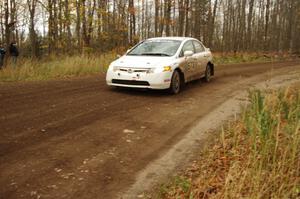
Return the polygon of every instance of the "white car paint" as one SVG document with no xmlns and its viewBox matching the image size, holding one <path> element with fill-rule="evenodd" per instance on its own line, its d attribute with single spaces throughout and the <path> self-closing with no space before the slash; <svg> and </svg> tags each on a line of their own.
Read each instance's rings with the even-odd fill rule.
<svg viewBox="0 0 300 199">
<path fill-rule="evenodd" d="M 111 63 L 108 69 L 106 77 L 106 81 L 109 86 L 129 87 L 136 88 L 166 89 L 170 88 L 171 80 L 173 74 L 175 70 L 179 70 L 184 76 L 184 82 L 186 82 L 204 77 L 207 64 L 211 64 L 213 68 L 212 59 L 212 55 L 209 49 L 205 48 L 201 42 L 193 38 L 181 37 L 160 37 L 156 38 L 152 38 L 145 41 L 151 41 L 174 40 L 182 42 L 174 55 L 169 57 L 159 56 L 132 56 L 126 55 L 134 48 L 140 44 L 138 44 L 121 57 Z M 182 56 L 182 49 L 185 44 L 191 41 L 197 42 L 203 46 L 203 51 L 198 53 L 194 52 L 188 56 Z M 164 67 L 168 66 L 172 69 L 168 71 L 164 71 Z"/>
</svg>

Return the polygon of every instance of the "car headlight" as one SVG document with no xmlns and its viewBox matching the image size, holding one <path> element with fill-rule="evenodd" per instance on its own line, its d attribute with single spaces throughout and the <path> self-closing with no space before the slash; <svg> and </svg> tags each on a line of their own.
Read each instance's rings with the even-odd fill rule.
<svg viewBox="0 0 300 199">
<path fill-rule="evenodd" d="M 170 66 L 165 66 L 161 68 L 152 68 L 148 69 L 147 73 L 154 73 L 155 71 L 158 72 L 172 72 L 172 67 Z"/>
<path fill-rule="evenodd" d="M 164 66 L 163 68 L 163 72 L 172 72 L 172 67 L 170 66 Z"/>
</svg>

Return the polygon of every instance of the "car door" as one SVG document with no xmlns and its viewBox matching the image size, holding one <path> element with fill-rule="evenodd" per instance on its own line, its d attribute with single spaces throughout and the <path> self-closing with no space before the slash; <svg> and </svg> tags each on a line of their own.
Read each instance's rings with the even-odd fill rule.
<svg viewBox="0 0 300 199">
<path fill-rule="evenodd" d="M 206 56 L 207 56 L 205 51 L 205 47 L 199 42 L 195 40 L 194 39 L 193 43 L 195 50 L 195 55 L 194 55 L 197 60 L 196 68 L 197 66 L 197 68 L 195 72 L 196 74 L 199 78 L 205 74 L 206 67 L 207 63 L 207 59 Z"/>
<path fill-rule="evenodd" d="M 192 80 L 196 69 L 196 61 L 194 55 L 186 57 L 184 56 L 184 52 L 187 51 L 191 51 L 194 53 L 195 53 L 194 46 L 191 40 L 187 41 L 186 41 L 182 48 L 180 55 L 181 61 L 180 67 L 184 72 L 185 76 L 185 80 L 188 81 Z"/>
</svg>

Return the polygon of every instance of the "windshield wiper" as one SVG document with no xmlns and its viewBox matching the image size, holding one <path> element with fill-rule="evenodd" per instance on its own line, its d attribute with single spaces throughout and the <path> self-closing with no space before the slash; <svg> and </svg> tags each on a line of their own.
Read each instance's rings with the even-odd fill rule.
<svg viewBox="0 0 300 199">
<path fill-rule="evenodd" d="M 151 56 L 171 56 L 169 54 L 163 53 L 143 53 L 140 55 Z"/>
</svg>

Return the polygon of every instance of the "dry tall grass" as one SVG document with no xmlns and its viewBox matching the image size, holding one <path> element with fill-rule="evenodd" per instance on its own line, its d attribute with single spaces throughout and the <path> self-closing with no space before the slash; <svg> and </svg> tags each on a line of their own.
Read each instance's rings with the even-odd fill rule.
<svg viewBox="0 0 300 199">
<path fill-rule="evenodd" d="M 122 50 L 117 50 L 101 55 L 91 55 L 63 56 L 55 57 L 57 56 L 48 57 L 44 59 L 38 60 L 27 59 L 23 58 L 18 61 L 16 65 L 9 63 L 7 67 L 0 71 L 0 81 L 13 81 L 36 80 L 45 80 L 57 78 L 61 78 L 75 76 L 82 76 L 99 73 L 100 72 L 105 72 L 110 62 L 117 58 L 117 52 Z M 213 53 L 214 57 L 214 63 L 219 64 L 244 63 L 246 62 L 250 63 L 257 62 L 266 62 L 284 60 L 293 58 L 287 54 L 280 55 L 274 54 L 244 53 Z"/>
<path fill-rule="evenodd" d="M 172 186 L 162 190 L 162 198 L 211 198 L 215 199 L 219 198 L 234 199 L 244 198 L 251 199 L 264 199 L 269 198 L 280 199 L 289 198 L 293 199 L 300 198 L 300 94 L 299 90 L 285 89 L 287 90 L 263 94 L 259 91 L 254 91 L 250 93 L 250 99 L 251 103 L 249 107 L 245 109 L 241 120 L 231 124 L 226 130 L 222 131 L 221 136 L 213 147 L 202 153 L 199 162 L 195 164 L 187 171 L 186 175 L 176 178 Z"/>
<path fill-rule="evenodd" d="M 41 80 L 58 78 L 62 78 L 74 76 L 81 76 L 100 73 L 101 72 L 105 72 L 111 61 L 116 58 L 116 53 L 109 53 L 101 55 L 97 56 L 95 55 L 89 56 L 75 56 L 53 57 L 49 57 L 44 60 L 40 60 L 22 59 L 18 60 L 17 64 L 9 63 L 7 67 L 0 71 L 0 81 L 10 81 L 33 80 Z"/>
<path fill-rule="evenodd" d="M 260 52 L 249 52 L 231 53 L 229 52 L 225 53 L 215 52 L 214 54 L 213 52 L 214 58 L 214 62 L 217 64 L 226 64 L 245 63 L 250 63 L 267 62 L 280 61 L 284 61 L 293 59 L 297 59 L 297 55 L 292 55 L 288 53 L 281 53 L 273 52 L 275 53 L 270 52 L 266 53 Z"/>
</svg>

